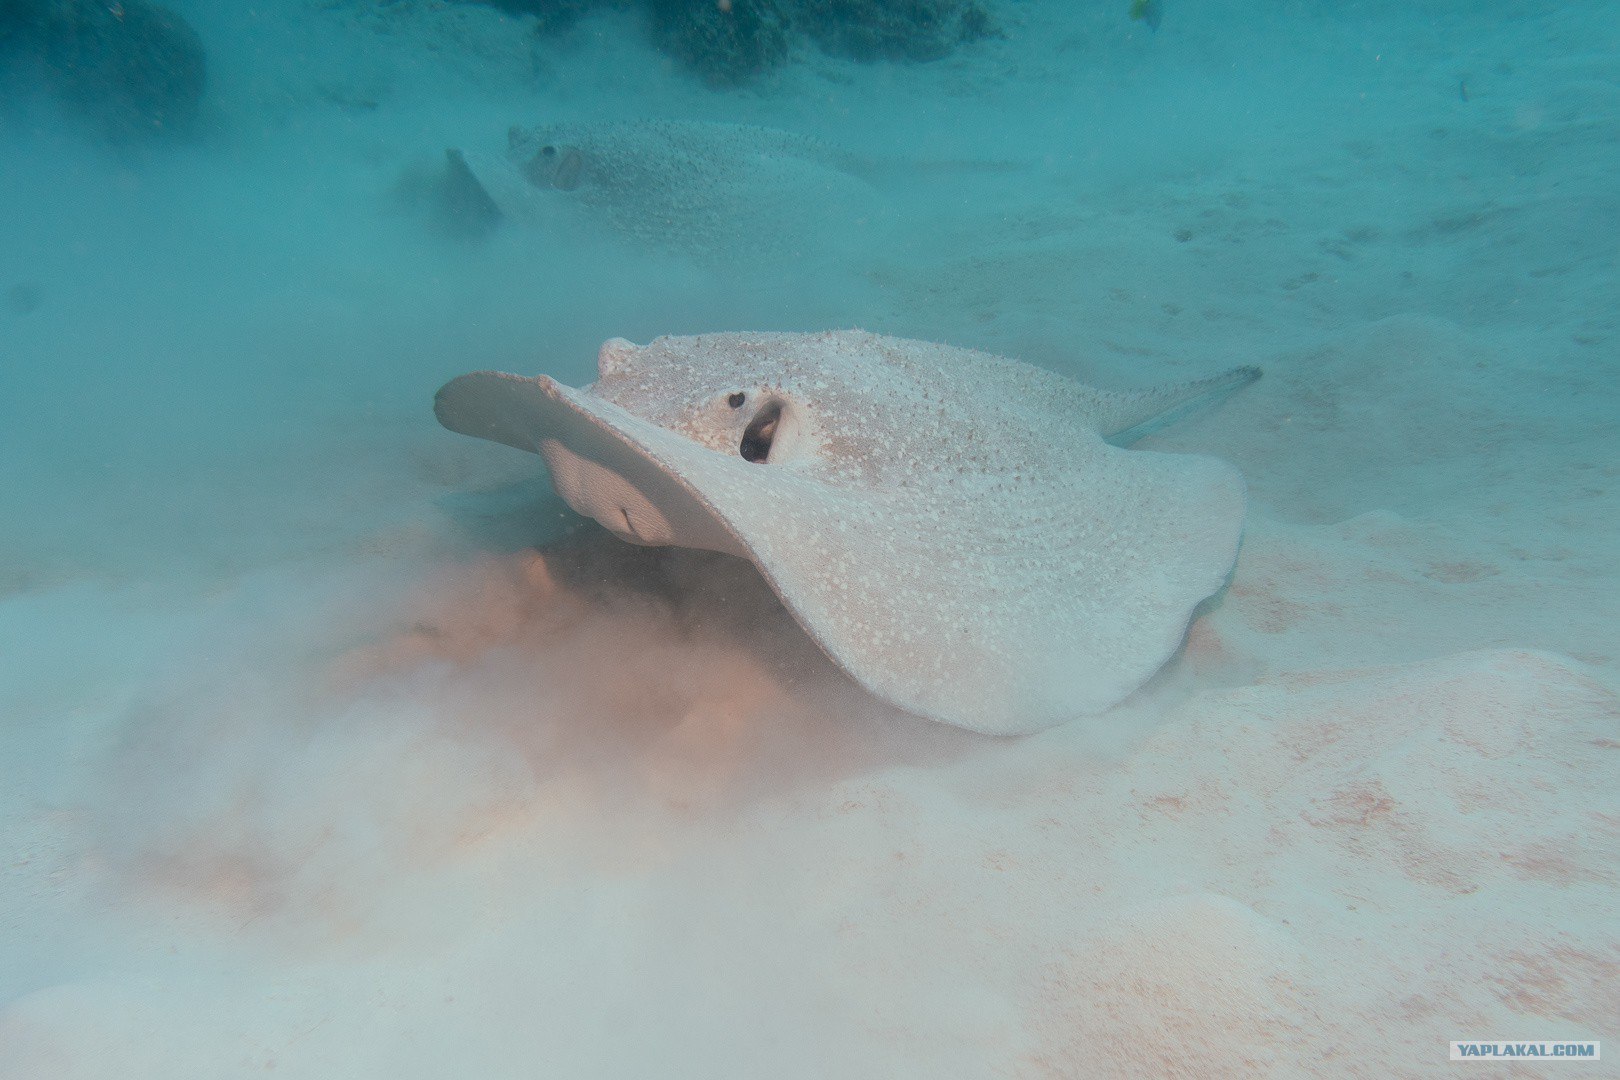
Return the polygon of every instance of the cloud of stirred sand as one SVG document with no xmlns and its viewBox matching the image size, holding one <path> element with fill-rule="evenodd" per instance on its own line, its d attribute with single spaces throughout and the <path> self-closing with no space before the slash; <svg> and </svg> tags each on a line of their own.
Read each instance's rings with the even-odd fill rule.
<svg viewBox="0 0 1620 1080">
<path fill-rule="evenodd" d="M 399 874 L 429 873 L 480 849 L 516 843 L 613 869 L 657 854 L 689 828 L 706 828 L 740 808 L 889 764 L 920 763 L 975 747 L 981 740 L 889 711 L 848 683 L 812 646 L 748 565 L 726 557 L 676 551 L 649 552 L 606 541 L 543 555 L 534 551 L 462 564 L 402 590 L 367 619 L 332 612 L 306 621 L 299 637 L 229 643 L 202 662 L 189 655 L 167 690 L 143 700 L 105 767 L 106 800 L 141 812 L 97 815 L 101 847 L 120 872 L 151 892 L 214 910 L 222 919 L 355 924 Z"/>
</svg>

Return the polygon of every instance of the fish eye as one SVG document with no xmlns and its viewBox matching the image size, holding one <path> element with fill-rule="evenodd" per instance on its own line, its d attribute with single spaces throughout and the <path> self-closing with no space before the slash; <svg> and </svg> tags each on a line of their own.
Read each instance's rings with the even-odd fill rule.
<svg viewBox="0 0 1620 1080">
<path fill-rule="evenodd" d="M 546 145 L 541 148 L 540 153 L 542 156 L 549 157 L 555 156 L 556 152 L 557 152 L 555 147 L 551 145 Z"/>
<path fill-rule="evenodd" d="M 737 409 L 742 407 L 746 400 L 746 394 L 743 392 L 735 392 L 730 394 L 727 400 L 729 405 L 732 409 Z"/>
</svg>

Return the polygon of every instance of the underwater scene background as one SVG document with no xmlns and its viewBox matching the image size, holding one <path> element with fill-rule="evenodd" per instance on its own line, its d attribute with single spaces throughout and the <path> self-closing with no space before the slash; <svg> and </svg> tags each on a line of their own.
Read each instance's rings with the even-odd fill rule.
<svg viewBox="0 0 1620 1080">
<path fill-rule="evenodd" d="M 1620 275 L 1620 4 L 1014 0 L 502 0 L 284 0 L 280 2 L 0 0 L 0 1055 L 0 1077 L 1423 1077 L 1457 1067 L 1533 1076 L 1554 1065 L 1447 1065 L 1451 1040 L 1620 1038 Z M 1148 386 L 1258 364 L 1261 381 L 1137 444 L 1232 462 L 1248 482 L 1246 530 L 1230 583 L 1198 610 L 1174 659 L 1120 707 L 1021 738 L 989 738 L 907 715 L 871 697 L 821 654 L 748 562 L 709 552 L 629 546 L 566 508 L 536 457 L 446 432 L 433 419 L 435 389 L 475 368 L 590 382 L 606 338 L 855 328 L 1012 356 L 1101 388 Z"/>
</svg>

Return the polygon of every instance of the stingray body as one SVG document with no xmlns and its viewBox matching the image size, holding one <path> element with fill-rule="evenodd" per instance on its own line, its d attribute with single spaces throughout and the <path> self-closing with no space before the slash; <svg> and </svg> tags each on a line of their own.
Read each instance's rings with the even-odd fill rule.
<svg viewBox="0 0 1620 1080">
<path fill-rule="evenodd" d="M 567 123 L 511 129 L 504 158 L 475 157 L 472 168 L 504 210 L 523 216 L 543 216 L 553 203 L 572 205 L 606 222 L 616 232 L 660 246 L 706 251 L 790 247 L 814 229 L 871 213 L 875 191 L 857 172 L 858 159 L 811 138 L 775 129 L 725 123 L 625 121 L 591 124 Z"/>
<path fill-rule="evenodd" d="M 1194 607 L 1221 587 L 1235 560 L 1244 510 L 1244 484 L 1235 469 L 1212 458 L 1125 450 L 1106 441 L 1194 400 L 1250 382 L 1259 371 L 1243 368 L 1205 381 L 1124 394 L 1094 390 L 1029 365 L 964 349 L 855 332 L 820 334 L 720 334 L 658 339 L 643 347 L 612 339 L 599 352 L 599 380 L 583 389 L 491 371 L 462 376 L 440 389 L 435 410 L 444 426 L 543 455 L 559 493 L 574 508 L 630 542 L 716 550 L 751 559 L 804 629 L 843 670 L 872 693 L 910 712 L 971 730 L 1003 734 L 1033 731 L 1117 704 L 1150 677 L 1178 647 Z"/>
</svg>

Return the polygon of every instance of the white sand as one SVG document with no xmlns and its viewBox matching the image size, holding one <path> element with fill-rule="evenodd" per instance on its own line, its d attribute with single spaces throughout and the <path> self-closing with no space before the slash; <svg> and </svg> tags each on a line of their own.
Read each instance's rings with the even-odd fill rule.
<svg viewBox="0 0 1620 1080">
<path fill-rule="evenodd" d="M 489 11 L 399 3 L 387 22 L 358 5 L 187 9 L 208 41 L 216 80 L 210 134 L 196 147 L 133 161 L 91 149 L 42 102 L 13 103 L 0 121 L 0 289 L 37 281 L 39 309 L 0 313 L 0 1077 L 860 1077 L 1437 1076 L 1453 1038 L 1620 1040 L 1620 698 L 1620 186 L 1620 5 L 1254 5 L 1170 3 L 1157 36 L 1109 6 L 1076 14 L 1054 0 L 1016 4 L 1007 39 L 931 66 L 894 69 L 812 59 L 753 92 L 717 96 L 671 69 L 607 16 L 536 55 Z M 543 557 L 530 550 L 575 529 L 530 457 L 452 437 L 432 423 L 431 393 L 446 376 L 484 366 L 586 379 L 599 340 L 701 330 L 853 326 L 992 349 L 1115 386 L 1261 363 L 1265 380 L 1151 445 L 1226 456 L 1250 479 L 1249 532 L 1231 588 L 1195 622 L 1183 654 L 1125 708 L 1023 740 L 986 740 L 884 710 L 830 668 L 745 565 L 716 556 L 632 550 L 584 527 Z M 569 214 L 468 250 L 434 240 L 387 194 L 407 162 L 529 122 L 652 115 L 778 124 L 877 155 L 1026 162 L 1008 171 L 896 173 L 882 220 L 855 222 L 770 274 L 646 250 Z M 1603 1065 L 1468 1066 L 1470 1075 L 1615 1075 Z"/>
</svg>

